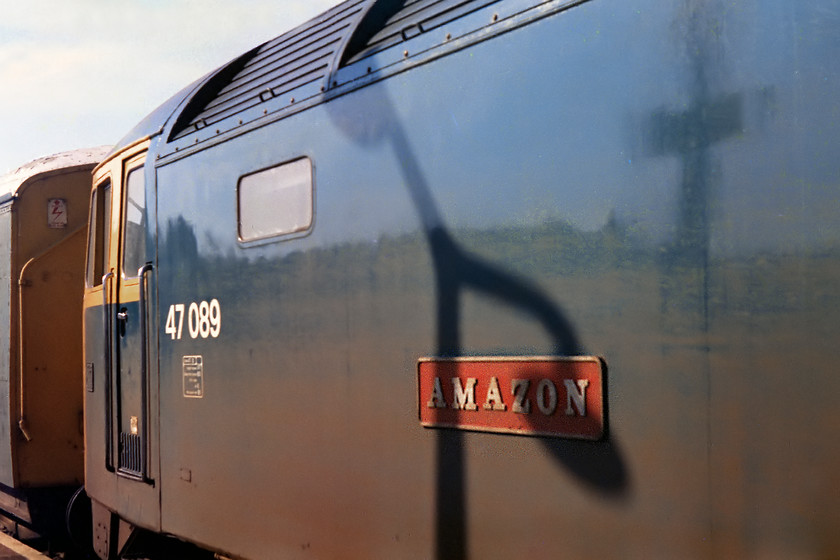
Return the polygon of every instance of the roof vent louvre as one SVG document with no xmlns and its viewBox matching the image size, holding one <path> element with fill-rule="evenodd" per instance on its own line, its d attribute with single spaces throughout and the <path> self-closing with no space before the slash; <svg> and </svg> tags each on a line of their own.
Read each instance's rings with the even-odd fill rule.
<svg viewBox="0 0 840 560">
<path fill-rule="evenodd" d="M 347 0 L 318 17 L 241 56 L 210 77 L 189 100 L 175 120 L 168 136 L 169 142 L 186 137 L 207 126 L 223 127 L 228 130 L 272 111 L 277 98 L 301 100 L 323 93 L 333 85 L 332 76 L 338 69 L 400 43 L 409 41 L 431 30 L 458 20 L 500 0 Z M 247 111 L 263 103 L 268 105 L 261 111 Z"/>
<path fill-rule="evenodd" d="M 473 12 L 495 3 L 500 0 L 380 0 L 377 4 L 382 4 L 382 14 L 386 16 L 376 29 L 360 30 L 360 36 L 351 40 L 342 57 L 341 66 L 361 60 L 387 48 L 411 39 L 421 34 L 450 23 Z"/>
<path fill-rule="evenodd" d="M 168 138 L 170 142 L 195 132 L 198 128 L 215 124 L 225 119 L 238 115 L 254 106 L 308 84 L 321 82 L 325 79 L 330 65 L 345 37 L 352 32 L 354 22 L 361 12 L 365 0 L 349 0 L 326 12 L 319 17 L 258 47 L 234 61 L 211 77 L 190 100 L 175 121 Z"/>
<path fill-rule="evenodd" d="M 182 132 L 196 130 L 207 124 L 202 117 L 201 111 L 247 63 L 257 53 L 257 49 L 253 49 L 233 61 L 210 78 L 189 101 L 180 113 L 173 126 L 169 138 L 170 142 Z"/>
</svg>

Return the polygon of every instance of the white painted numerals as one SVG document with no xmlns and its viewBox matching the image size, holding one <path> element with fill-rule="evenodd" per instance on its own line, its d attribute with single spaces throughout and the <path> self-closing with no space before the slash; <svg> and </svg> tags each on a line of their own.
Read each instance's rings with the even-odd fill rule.
<svg viewBox="0 0 840 560">
<path fill-rule="evenodd" d="M 221 328 L 221 309 L 218 300 L 214 298 L 210 301 L 193 302 L 188 305 L 182 304 L 176 304 L 170 305 L 165 325 L 164 333 L 170 335 L 173 340 L 178 340 L 182 339 L 185 313 L 187 316 L 187 328 L 190 338 L 195 339 L 200 337 L 205 339 L 209 337 L 215 338 L 219 336 Z"/>
<path fill-rule="evenodd" d="M 181 339 L 182 333 L 184 311 L 185 307 L 184 304 L 175 304 L 170 306 L 165 325 L 165 333 L 170 335 L 173 340 L 177 339 Z"/>
</svg>

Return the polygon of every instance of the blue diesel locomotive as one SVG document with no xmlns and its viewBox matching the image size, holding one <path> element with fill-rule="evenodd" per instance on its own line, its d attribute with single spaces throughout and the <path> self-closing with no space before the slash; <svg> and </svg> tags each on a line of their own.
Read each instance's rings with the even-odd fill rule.
<svg viewBox="0 0 840 560">
<path fill-rule="evenodd" d="M 94 172 L 84 299 L 85 485 L 92 502 L 93 546 L 100 559 L 149 555 L 173 537 L 224 558 L 822 558 L 840 552 L 839 374 L 840 329 L 840 9 L 820 0 L 678 0 L 347 0 L 313 20 L 258 47 L 184 89 L 138 125 Z"/>
</svg>

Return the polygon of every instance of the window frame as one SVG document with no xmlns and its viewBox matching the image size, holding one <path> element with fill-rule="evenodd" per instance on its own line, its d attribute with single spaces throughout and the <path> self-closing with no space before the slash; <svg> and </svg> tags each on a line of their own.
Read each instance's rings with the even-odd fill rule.
<svg viewBox="0 0 840 560">
<path fill-rule="evenodd" d="M 131 157 L 123 162 L 120 217 L 120 230 L 121 234 L 119 256 L 119 265 L 123 279 L 138 279 L 137 271 L 142 265 L 129 269 L 126 265 L 126 243 L 129 237 L 128 218 L 129 213 L 130 189 L 131 185 L 129 179 L 132 173 L 139 171 L 143 174 L 141 184 L 143 195 L 143 207 L 141 211 L 143 216 L 141 232 L 143 236 L 142 245 L 144 252 L 143 264 L 145 264 L 145 256 L 148 252 L 147 241 L 148 216 L 146 194 L 146 172 L 145 165 L 147 152 L 144 151 Z"/>
<path fill-rule="evenodd" d="M 102 279 L 108 269 L 111 234 L 111 217 L 114 187 L 110 174 L 106 174 L 92 187 L 89 203 L 89 219 L 86 252 L 85 286 L 89 289 L 102 287 Z"/>
</svg>

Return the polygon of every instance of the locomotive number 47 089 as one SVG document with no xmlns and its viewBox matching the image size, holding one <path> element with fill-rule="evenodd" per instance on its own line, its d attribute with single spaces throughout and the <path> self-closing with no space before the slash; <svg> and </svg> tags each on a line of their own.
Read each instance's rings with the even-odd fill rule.
<svg viewBox="0 0 840 560">
<path fill-rule="evenodd" d="M 218 300 L 214 298 L 209 301 L 192 302 L 188 305 L 183 303 L 170 305 L 165 324 L 164 332 L 171 336 L 172 340 L 178 340 L 182 339 L 185 310 L 186 310 L 188 331 L 190 338 L 195 339 L 199 337 L 205 339 L 209 337 L 214 338 L 219 336 L 221 329 L 221 308 Z"/>
</svg>

